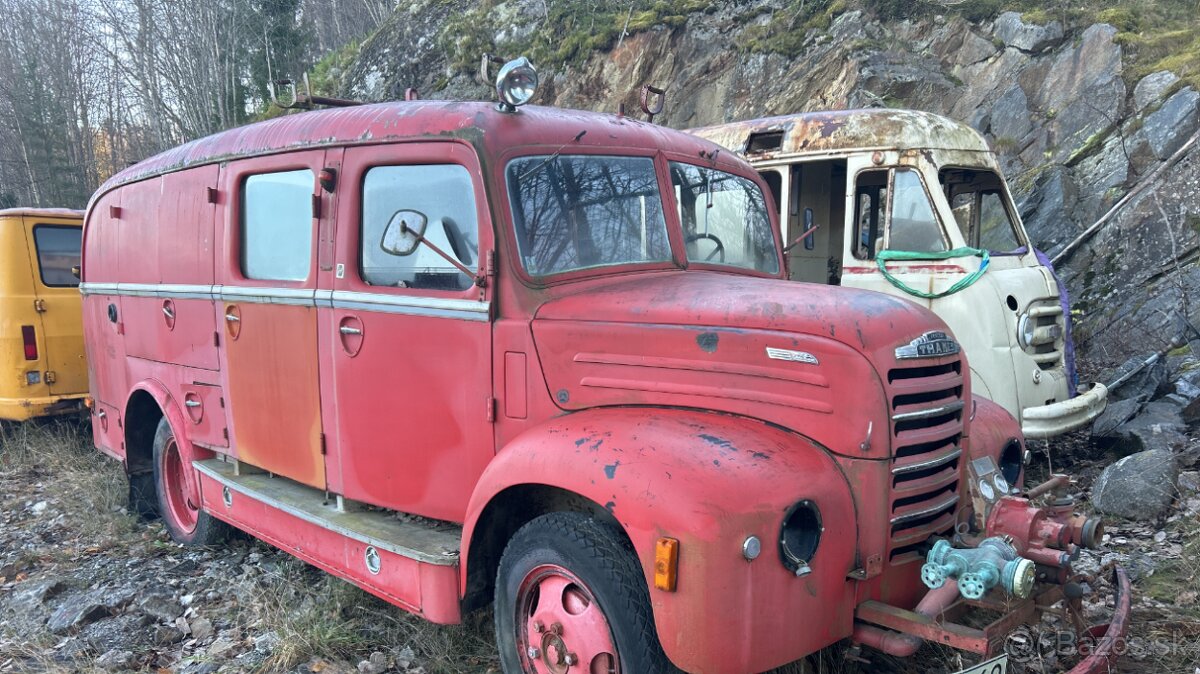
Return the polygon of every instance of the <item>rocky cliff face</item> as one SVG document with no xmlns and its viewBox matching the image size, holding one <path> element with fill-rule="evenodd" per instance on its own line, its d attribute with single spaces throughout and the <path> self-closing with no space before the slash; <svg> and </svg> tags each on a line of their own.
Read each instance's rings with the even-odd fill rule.
<svg viewBox="0 0 1200 674">
<path fill-rule="evenodd" d="M 574 54 L 563 66 L 544 68 L 540 103 L 614 112 L 621 101 L 635 111 L 637 91 L 647 82 L 667 88 L 669 99 L 660 123 L 679 128 L 799 111 L 868 106 L 910 107 L 940 113 L 966 122 L 983 132 L 1001 155 L 1029 231 L 1037 246 L 1054 256 L 1131 191 L 1137 192 L 1109 221 L 1058 265 L 1080 311 L 1076 336 L 1085 355 L 1098 365 L 1112 365 L 1131 353 L 1160 349 L 1186 325 L 1187 296 L 1200 288 L 1200 268 L 1194 262 L 1200 250 L 1200 142 L 1166 171 L 1157 171 L 1200 129 L 1200 94 L 1167 71 L 1133 81 L 1115 27 L 1105 24 L 1065 26 L 1058 22 L 1029 23 L 1012 11 L 982 22 L 938 16 L 886 24 L 859 10 L 832 15 L 787 43 L 763 41 L 762 35 L 787 17 L 783 0 L 753 0 L 733 3 L 695 3 L 697 10 L 670 16 L 630 12 L 624 22 L 629 31 L 604 49 Z M 532 44 L 569 45 L 578 35 L 543 35 L 539 31 L 563 31 L 543 1 L 515 0 L 484 8 L 469 2 L 428 0 L 403 7 L 365 46 L 342 82 L 347 94 L 373 100 L 401 97 L 408 86 L 431 98 L 477 99 L 491 96 L 469 71 L 474 49 L 512 54 Z"/>
</svg>

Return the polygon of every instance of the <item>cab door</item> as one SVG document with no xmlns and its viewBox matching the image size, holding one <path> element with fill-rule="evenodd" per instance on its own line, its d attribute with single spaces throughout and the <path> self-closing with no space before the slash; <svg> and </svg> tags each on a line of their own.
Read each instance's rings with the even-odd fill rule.
<svg viewBox="0 0 1200 674">
<path fill-rule="evenodd" d="M 228 399 L 231 428 L 231 450 L 236 459 L 322 490 L 326 486 L 319 388 L 316 292 L 317 283 L 316 244 L 318 219 L 317 179 L 323 165 L 324 151 L 312 151 L 237 161 L 222 172 L 220 194 L 227 199 L 223 250 L 215 296 L 223 382 Z"/>
<path fill-rule="evenodd" d="M 445 142 L 350 148 L 344 152 L 338 184 L 335 272 L 321 324 L 328 349 L 326 391 L 332 400 L 334 431 L 329 434 L 329 461 L 341 483 L 339 493 L 353 500 L 445 520 L 462 521 L 472 489 L 494 454 L 490 306 L 492 289 L 484 271 L 494 239 L 478 159 L 468 144 Z M 401 223 L 409 230 L 424 231 L 424 243 L 406 235 Z"/>
<path fill-rule="evenodd" d="M 79 281 L 72 269 L 80 265 L 82 230 L 80 222 L 45 218 L 33 218 L 26 216 L 25 221 L 33 291 L 35 296 L 33 308 L 38 315 L 45 368 L 43 379 L 50 394 L 55 396 L 84 394 L 88 391 L 87 366 L 84 354 L 81 300 L 78 289 Z"/>
</svg>

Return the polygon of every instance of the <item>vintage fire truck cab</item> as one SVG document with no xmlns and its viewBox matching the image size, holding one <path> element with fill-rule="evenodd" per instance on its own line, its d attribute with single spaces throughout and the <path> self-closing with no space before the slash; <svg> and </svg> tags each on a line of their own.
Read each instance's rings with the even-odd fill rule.
<svg viewBox="0 0 1200 674">
<path fill-rule="evenodd" d="M 965 360 L 942 322 L 924 308 L 880 293 L 787 282 L 774 218 L 758 175 L 740 159 L 701 139 L 624 117 L 525 106 L 405 101 L 298 114 L 201 139 L 129 168 L 100 188 L 86 218 L 83 286 L 97 446 L 125 463 L 138 509 L 160 512 L 172 537 L 184 543 L 214 543 L 231 524 L 433 622 L 450 623 L 494 600 L 499 654 L 507 674 L 587 672 L 746 674 L 782 666 L 848 637 L 899 655 L 916 650 L 915 625 L 982 655 L 996 655 L 1007 629 L 1054 603 L 1075 546 L 1095 539 L 1097 522 L 1033 506 L 1022 494 L 1022 440 L 1016 422 L 996 405 L 971 398 Z M 912 610 L 952 613 L 962 594 L 1001 612 L 1001 627 L 934 626 Z M 990 490 L 986 501 L 971 497 L 970 479 Z"/>
<path fill-rule="evenodd" d="M 772 187 L 786 242 L 798 242 L 788 250 L 791 279 L 869 289 L 902 297 L 929 307 L 950 326 L 970 358 L 973 392 L 998 403 L 1020 420 L 1026 438 L 1048 438 L 1089 424 L 1105 407 L 1108 389 L 1100 383 L 1078 391 L 1070 329 L 1070 307 L 1048 261 L 1032 248 L 996 158 L 981 135 L 969 126 L 934 114 L 906 110 L 876 109 L 793 114 L 697 129 L 691 132 L 743 154 Z"/>
</svg>

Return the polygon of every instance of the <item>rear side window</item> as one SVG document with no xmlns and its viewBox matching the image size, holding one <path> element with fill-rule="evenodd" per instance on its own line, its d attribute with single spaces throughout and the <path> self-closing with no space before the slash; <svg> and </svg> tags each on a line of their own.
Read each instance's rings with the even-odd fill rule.
<svg viewBox="0 0 1200 674">
<path fill-rule="evenodd" d="M 241 270 L 246 278 L 258 280 L 303 281 L 309 276 L 313 231 L 313 195 L 315 176 L 310 169 L 254 175 L 245 180 L 242 193 L 241 254 Z"/>
<path fill-rule="evenodd" d="M 50 287 L 78 287 L 79 281 L 71 270 L 80 264 L 82 228 L 76 227 L 45 225 L 36 225 L 33 230 L 34 239 L 40 275 L 43 285 Z"/>
<path fill-rule="evenodd" d="M 476 269 L 478 254 L 478 225 L 474 188 L 469 171 L 459 164 L 428 165 L 380 166 L 368 170 L 363 185 L 360 268 L 362 280 L 369 285 L 452 291 L 468 289 L 475 280 L 437 251 L 441 251 L 468 269 Z M 423 236 L 425 243 L 397 232 L 401 222 Z"/>
</svg>

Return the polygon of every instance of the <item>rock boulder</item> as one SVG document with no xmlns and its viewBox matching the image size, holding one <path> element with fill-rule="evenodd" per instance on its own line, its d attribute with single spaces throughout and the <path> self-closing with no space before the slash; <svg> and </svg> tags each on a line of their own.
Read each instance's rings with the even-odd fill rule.
<svg viewBox="0 0 1200 674">
<path fill-rule="evenodd" d="M 1126 457 L 1105 468 L 1092 487 L 1091 500 L 1096 510 L 1102 513 L 1134 520 L 1153 520 L 1167 514 L 1177 493 L 1176 485 L 1178 470 L 1171 452 L 1164 450 L 1150 450 Z"/>
</svg>

